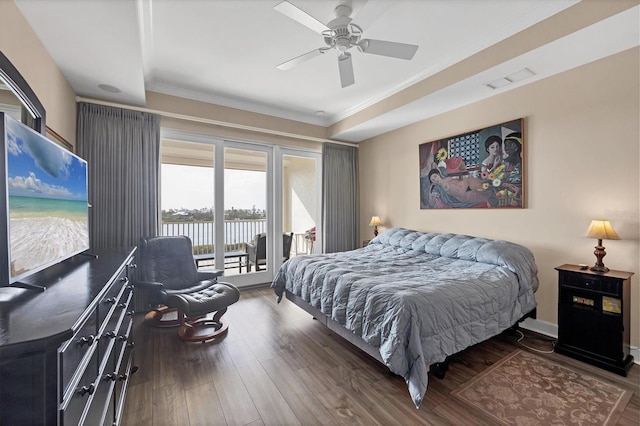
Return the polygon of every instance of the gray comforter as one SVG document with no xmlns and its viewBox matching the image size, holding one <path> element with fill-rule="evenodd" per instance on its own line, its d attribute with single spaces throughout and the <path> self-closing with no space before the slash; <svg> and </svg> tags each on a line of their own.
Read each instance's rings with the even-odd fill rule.
<svg viewBox="0 0 640 426">
<path fill-rule="evenodd" d="M 401 228 L 395 228 L 382 233 L 363 248 L 345 252 L 294 257 L 282 265 L 271 285 L 280 301 L 285 289 L 298 296 L 336 321 L 371 345 L 379 348 L 381 358 L 392 372 L 404 377 L 416 407 L 420 405 L 427 388 L 429 364 L 444 361 L 446 357 L 498 334 L 515 324 L 521 317 L 536 307 L 534 292 L 538 289 L 537 268 L 531 250 L 515 243 L 453 234 L 424 233 Z"/>
</svg>

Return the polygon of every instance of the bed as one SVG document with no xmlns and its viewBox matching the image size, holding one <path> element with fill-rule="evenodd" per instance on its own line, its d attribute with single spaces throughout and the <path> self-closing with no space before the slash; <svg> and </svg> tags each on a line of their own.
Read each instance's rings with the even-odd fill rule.
<svg viewBox="0 0 640 426">
<path fill-rule="evenodd" d="M 445 362 L 448 357 L 470 346 L 488 339 L 513 326 L 528 315 L 535 315 L 536 302 L 534 294 L 538 287 L 537 269 L 533 254 L 524 246 L 510 242 L 455 234 L 426 233 L 402 228 L 393 228 L 374 238 L 366 247 L 346 252 L 297 256 L 284 263 L 276 274 L 272 286 L 279 301 L 285 296 L 309 312 L 335 332 L 386 365 L 394 373 L 404 378 L 414 404 L 419 407 L 427 390 L 429 366 Z"/>
</svg>

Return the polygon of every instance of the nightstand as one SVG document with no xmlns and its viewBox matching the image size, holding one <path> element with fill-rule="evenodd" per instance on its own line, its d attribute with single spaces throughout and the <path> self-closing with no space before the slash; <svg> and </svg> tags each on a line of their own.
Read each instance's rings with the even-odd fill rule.
<svg viewBox="0 0 640 426">
<path fill-rule="evenodd" d="M 558 340 L 554 351 L 621 375 L 626 376 L 633 362 L 633 357 L 630 353 L 630 279 L 633 273 L 613 270 L 606 273 L 597 273 L 586 269 L 582 270 L 578 265 L 565 264 L 554 269 L 559 271 L 558 294 Z"/>
</svg>

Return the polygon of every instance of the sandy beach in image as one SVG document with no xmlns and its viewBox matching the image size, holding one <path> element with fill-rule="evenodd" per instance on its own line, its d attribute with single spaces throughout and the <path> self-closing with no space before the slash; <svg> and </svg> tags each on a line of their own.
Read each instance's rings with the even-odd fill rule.
<svg viewBox="0 0 640 426">
<path fill-rule="evenodd" d="M 88 218 L 70 218 L 50 216 L 43 216 L 39 217 L 24 217 L 18 218 L 10 217 L 11 276 L 17 276 L 36 267 L 43 265 L 67 255 L 87 249 L 88 241 Z"/>
</svg>

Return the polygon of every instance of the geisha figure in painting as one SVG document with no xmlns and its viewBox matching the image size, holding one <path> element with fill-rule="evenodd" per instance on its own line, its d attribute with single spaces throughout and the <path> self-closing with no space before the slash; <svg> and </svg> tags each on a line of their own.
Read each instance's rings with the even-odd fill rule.
<svg viewBox="0 0 640 426">
<path fill-rule="evenodd" d="M 502 153 L 502 141 L 500 137 L 495 135 L 492 135 L 487 138 L 484 143 L 486 152 L 488 153 L 488 156 L 482 161 L 481 166 L 481 171 L 486 173 L 490 173 L 498 167 L 503 162 Z"/>
</svg>

